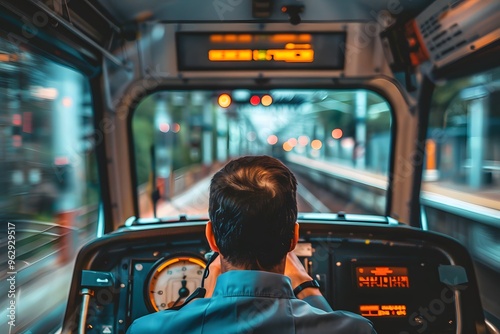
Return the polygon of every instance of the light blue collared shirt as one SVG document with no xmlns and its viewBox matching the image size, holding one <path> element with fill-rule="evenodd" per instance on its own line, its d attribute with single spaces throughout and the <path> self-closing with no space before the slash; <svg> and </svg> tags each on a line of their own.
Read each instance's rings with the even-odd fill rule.
<svg viewBox="0 0 500 334">
<path fill-rule="evenodd" d="M 219 276 L 212 297 L 197 299 L 177 311 L 171 310 L 162 311 L 144 316 L 134 321 L 128 330 L 127 334 L 153 333 L 162 334 L 166 333 L 221 334 L 284 333 L 317 334 L 333 333 L 338 334 L 376 334 L 370 321 L 354 313 L 343 311 L 333 311 L 323 296 L 311 296 L 301 300 L 294 296 L 290 280 L 287 276 L 261 271 L 239 270 L 231 270 Z"/>
</svg>

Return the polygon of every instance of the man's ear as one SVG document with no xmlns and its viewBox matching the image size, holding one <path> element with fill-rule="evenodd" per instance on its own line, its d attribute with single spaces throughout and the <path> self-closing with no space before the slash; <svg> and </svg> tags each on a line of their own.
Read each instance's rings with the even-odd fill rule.
<svg viewBox="0 0 500 334">
<path fill-rule="evenodd" d="M 218 246 L 217 246 L 213 232 L 212 226 L 212 222 L 211 221 L 207 221 L 205 232 L 207 240 L 212 251 L 221 253 L 220 252 Z"/>
<path fill-rule="evenodd" d="M 299 225 L 300 224 L 296 223 L 294 229 L 294 233 L 293 237 L 291 241 L 290 250 L 288 251 L 293 251 L 296 246 L 297 242 L 298 244 L 299 234 Z"/>
</svg>

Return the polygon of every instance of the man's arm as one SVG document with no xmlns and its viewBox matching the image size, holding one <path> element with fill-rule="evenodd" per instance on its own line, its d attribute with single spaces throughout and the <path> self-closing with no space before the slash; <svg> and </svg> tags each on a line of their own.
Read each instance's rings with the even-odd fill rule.
<svg viewBox="0 0 500 334">
<path fill-rule="evenodd" d="M 210 264 L 209 269 L 209 274 L 207 278 L 205 279 L 204 283 L 204 287 L 206 290 L 205 298 L 208 298 L 212 296 L 214 289 L 216 284 L 217 278 L 221 273 L 221 260 L 220 262 L 221 257 L 219 256 Z"/>
<path fill-rule="evenodd" d="M 299 285 L 305 282 L 312 280 L 312 277 L 308 274 L 300 261 L 297 256 L 293 252 L 289 252 L 286 257 L 285 274 L 287 276 L 291 279 L 292 287 L 295 288 Z M 312 306 L 323 310 L 329 312 L 333 311 L 331 307 L 323 296 L 318 288 L 306 288 L 298 293 L 296 297 L 305 301 Z"/>
</svg>

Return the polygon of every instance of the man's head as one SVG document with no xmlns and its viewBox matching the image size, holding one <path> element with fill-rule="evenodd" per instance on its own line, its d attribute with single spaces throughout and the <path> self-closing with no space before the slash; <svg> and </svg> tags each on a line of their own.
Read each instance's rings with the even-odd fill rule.
<svg viewBox="0 0 500 334">
<path fill-rule="evenodd" d="M 295 177 L 289 169 L 277 159 L 266 156 L 249 156 L 237 159 L 230 162 L 214 175 L 210 186 L 209 213 L 214 240 L 221 255 L 232 265 L 249 269 L 258 269 L 269 270 L 280 264 L 291 249 L 295 246 L 297 210 L 296 193 L 297 183 Z"/>
</svg>

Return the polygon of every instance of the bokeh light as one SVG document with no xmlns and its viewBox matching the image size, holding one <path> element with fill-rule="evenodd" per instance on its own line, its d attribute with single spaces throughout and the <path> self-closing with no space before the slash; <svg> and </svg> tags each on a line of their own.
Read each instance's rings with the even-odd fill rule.
<svg viewBox="0 0 500 334">
<path fill-rule="evenodd" d="M 250 98 L 250 104 L 254 106 L 257 106 L 260 102 L 260 97 L 256 95 L 255 95 Z"/>
<path fill-rule="evenodd" d="M 73 103 L 73 101 L 71 97 L 65 97 L 62 99 L 62 103 L 64 107 L 71 107 Z"/>
<path fill-rule="evenodd" d="M 289 138 L 287 142 L 293 147 L 295 147 L 297 144 L 297 139 L 295 138 Z"/>
<path fill-rule="evenodd" d="M 229 94 L 224 93 L 224 94 L 219 95 L 218 99 L 218 103 L 220 107 L 225 108 L 229 107 L 230 103 L 231 105 L 232 100 Z"/>
<path fill-rule="evenodd" d="M 332 131 L 332 137 L 335 139 L 340 139 L 342 137 L 343 133 L 341 129 L 337 128 Z"/>
<path fill-rule="evenodd" d="M 167 123 L 160 123 L 159 126 L 159 130 L 164 133 L 165 133 L 169 132 L 170 128 L 170 125 Z"/>
<path fill-rule="evenodd" d="M 248 132 L 246 138 L 247 136 L 247 140 L 252 142 L 256 140 L 257 136 L 257 134 L 255 132 L 251 131 L 252 132 Z"/>
<path fill-rule="evenodd" d="M 299 136 L 298 141 L 299 145 L 302 146 L 306 146 L 309 142 L 310 140 L 308 136 L 302 135 L 303 136 Z"/>
<path fill-rule="evenodd" d="M 269 136 L 268 136 L 267 140 L 268 144 L 273 145 L 275 145 L 278 141 L 278 137 L 275 135 L 271 135 Z"/>
<path fill-rule="evenodd" d="M 293 148 L 288 142 L 284 142 L 286 143 L 283 143 L 283 149 L 288 152 L 292 150 Z"/>
<path fill-rule="evenodd" d="M 181 128 L 180 124 L 176 123 L 174 123 L 172 127 L 172 131 L 175 133 L 178 133 L 181 129 Z"/>
<path fill-rule="evenodd" d="M 317 139 L 316 139 L 311 142 L 311 146 L 314 150 L 318 150 L 321 149 L 322 145 L 323 145 L 321 141 Z"/>
<path fill-rule="evenodd" d="M 269 95 L 264 95 L 263 97 L 262 95 L 261 102 L 263 106 L 267 106 L 271 105 L 273 100 L 271 96 Z"/>
</svg>

